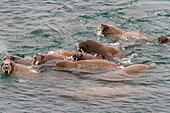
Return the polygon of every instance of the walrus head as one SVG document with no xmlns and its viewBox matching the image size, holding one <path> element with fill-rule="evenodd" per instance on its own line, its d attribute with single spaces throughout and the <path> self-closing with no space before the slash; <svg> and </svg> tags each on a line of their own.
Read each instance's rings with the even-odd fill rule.
<svg viewBox="0 0 170 113">
<path fill-rule="evenodd" d="M 80 52 L 75 53 L 72 57 L 72 60 L 75 61 L 84 60 L 84 57 L 82 53 Z"/>
<path fill-rule="evenodd" d="M 98 28 L 97 33 L 97 35 L 107 35 L 107 34 L 109 27 L 109 26 L 105 24 L 101 24 Z"/>
<path fill-rule="evenodd" d="M 11 60 L 15 60 L 16 59 L 15 56 L 9 55 L 7 57 L 6 55 L 3 59 L 3 60 L 10 59 Z"/>
<path fill-rule="evenodd" d="M 88 41 L 84 41 L 84 42 L 79 43 L 79 50 L 89 53 L 91 53 L 91 48 L 87 42 Z"/>
<path fill-rule="evenodd" d="M 33 58 L 33 64 L 35 65 L 39 65 L 45 62 L 46 62 L 45 55 L 41 54 L 42 53 L 37 53 Z"/>
<path fill-rule="evenodd" d="M 13 70 L 13 61 L 12 61 L 8 59 L 6 59 L 6 61 L 5 59 L 1 65 L 1 69 L 4 75 L 5 74 L 10 74 Z"/>
<path fill-rule="evenodd" d="M 158 41 L 159 45 L 161 43 L 167 43 L 168 42 L 168 38 L 164 36 L 160 36 L 159 38 L 158 36 Z"/>
</svg>

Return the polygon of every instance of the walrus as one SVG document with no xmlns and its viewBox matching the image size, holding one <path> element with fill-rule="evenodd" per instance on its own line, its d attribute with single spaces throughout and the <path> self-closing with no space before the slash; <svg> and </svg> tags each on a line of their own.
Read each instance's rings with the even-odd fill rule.
<svg viewBox="0 0 170 113">
<path fill-rule="evenodd" d="M 88 101 L 92 100 L 94 101 L 101 100 L 105 100 L 118 97 L 124 97 L 131 96 L 135 94 L 141 94 L 145 92 L 141 89 L 127 86 L 121 86 L 117 87 L 100 87 L 84 88 L 71 91 L 67 91 L 61 92 L 63 93 L 59 95 L 64 98 L 69 98 L 75 100 L 84 100 Z"/>
<path fill-rule="evenodd" d="M 121 35 L 127 32 L 125 31 L 120 29 L 114 26 L 109 25 L 105 24 L 101 24 L 98 28 L 97 33 L 98 35 L 102 34 L 103 35 L 114 35 L 116 37 Z"/>
<path fill-rule="evenodd" d="M 102 58 L 92 55 L 80 52 L 78 52 L 74 53 L 74 55 L 72 57 L 73 62 L 74 61 L 85 60 L 91 60 L 98 59 L 102 60 Z"/>
<path fill-rule="evenodd" d="M 153 66 L 151 66 L 143 64 L 133 64 L 135 65 L 131 65 L 126 67 L 120 70 L 128 74 L 132 74 L 139 73 L 143 71 L 148 70 L 153 68 Z"/>
<path fill-rule="evenodd" d="M 86 40 L 86 41 L 79 43 L 79 49 L 84 51 L 90 54 L 96 54 L 101 55 L 101 57 L 108 60 L 114 56 L 112 55 L 114 55 L 120 52 L 121 51 L 118 47 L 114 47 L 108 46 L 92 40 Z"/>
<path fill-rule="evenodd" d="M 103 60 L 82 60 L 74 62 L 70 61 L 62 60 L 64 61 L 58 61 L 55 63 L 55 67 L 56 66 L 60 68 L 71 69 L 79 69 L 89 71 L 103 71 L 112 70 L 119 67 L 118 66 L 118 65 L 112 62 L 107 61 Z"/>
<path fill-rule="evenodd" d="M 161 43 L 166 43 L 170 42 L 170 38 L 165 36 L 161 36 L 159 38 L 158 36 L 158 41 L 159 45 Z"/>
<path fill-rule="evenodd" d="M 33 58 L 33 64 L 35 65 L 39 65 L 51 60 L 57 59 L 60 60 L 64 60 L 70 58 L 68 57 L 72 57 L 75 52 L 78 52 L 78 50 L 64 50 L 66 51 L 56 52 L 51 54 L 47 54 L 37 53 Z"/>
<path fill-rule="evenodd" d="M 125 41 L 131 40 L 129 41 L 134 40 L 143 39 L 147 40 L 152 40 L 152 37 L 154 36 L 150 35 L 149 35 L 145 33 L 133 32 L 134 31 L 129 32 L 125 31 L 114 26 L 105 24 L 101 24 L 98 28 L 97 33 L 97 35 L 101 35 L 110 36 L 121 39 Z M 149 39 L 148 38 L 149 36 Z"/>
<path fill-rule="evenodd" d="M 99 80 L 110 81 L 123 81 L 132 80 L 132 78 L 136 78 L 140 76 L 136 73 L 140 73 L 153 68 L 155 66 L 153 65 L 137 64 L 133 64 L 135 65 L 131 65 L 126 67 L 122 69 L 117 70 L 113 72 L 113 71 L 108 72 L 100 75 L 95 78 L 95 79 Z"/>
<path fill-rule="evenodd" d="M 4 57 L 3 60 L 9 59 L 16 63 L 29 66 L 33 64 L 32 63 L 33 59 L 32 58 L 28 58 L 27 56 L 27 58 L 23 58 L 18 56 L 10 55 L 8 55 Z"/>
<path fill-rule="evenodd" d="M 5 74 L 12 74 L 16 72 L 21 72 L 25 73 L 30 72 L 39 72 L 37 70 L 27 66 L 15 63 L 11 60 L 9 59 L 7 59 L 3 61 L 1 65 L 1 69 L 4 75 Z"/>
</svg>

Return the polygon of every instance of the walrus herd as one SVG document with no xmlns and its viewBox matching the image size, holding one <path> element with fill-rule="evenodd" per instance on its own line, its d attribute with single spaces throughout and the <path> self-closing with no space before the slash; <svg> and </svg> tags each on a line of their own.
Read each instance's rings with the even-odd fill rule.
<svg viewBox="0 0 170 113">
<path fill-rule="evenodd" d="M 54 67 L 66 70 L 68 69 L 81 70 L 89 72 L 123 72 L 130 75 L 139 73 L 153 68 L 153 66 L 151 65 L 140 64 L 136 64 L 128 66 L 120 66 L 122 65 L 116 63 L 113 59 L 116 57 L 128 57 L 128 53 L 124 50 L 119 49 L 121 48 L 106 45 L 95 41 L 93 40 L 87 40 L 80 43 L 79 42 L 78 49 L 76 50 L 66 50 L 49 54 L 38 53 L 31 58 L 22 58 L 18 56 L 9 55 L 4 57 L 3 60 L 4 60 L 1 65 L 1 69 L 4 75 L 5 74 L 10 74 L 15 75 L 16 71 L 18 73 L 40 73 L 42 72 L 35 67 L 39 65 L 44 65 L 50 61 L 54 61 L 52 62 L 51 62 Z M 114 26 L 103 24 L 102 24 L 98 27 L 97 34 L 100 35 L 110 35 L 110 36 L 118 38 L 122 36 L 127 37 L 127 40 L 133 40 L 137 34 L 138 38 L 140 34 L 141 33 L 133 32 L 127 32 L 118 28 Z M 65 94 L 69 94 L 64 96 L 72 95 L 73 98 L 76 95 L 79 95 L 81 97 L 78 93 L 82 94 L 87 96 L 91 94 L 87 93 L 88 92 L 92 90 L 97 94 L 93 95 L 94 96 L 100 94 L 95 92 L 100 92 L 100 90 L 106 90 L 107 93 L 109 93 L 109 97 L 113 95 L 117 90 L 120 90 L 120 88 L 118 89 L 114 92 L 115 88 L 101 87 L 103 88 L 96 88 L 81 90 L 77 91 L 79 90 L 73 91 L 70 95 L 70 91 Z M 170 38 L 169 38 L 165 36 L 162 36 L 158 37 L 158 43 L 166 43 L 170 42 Z M 106 78 L 101 76 L 100 79 L 106 80 L 107 76 Z M 133 91 L 129 93 L 135 92 L 135 88 L 134 90 Z M 126 87 L 122 89 L 126 90 Z M 144 33 L 141 35 L 145 35 Z"/>
</svg>

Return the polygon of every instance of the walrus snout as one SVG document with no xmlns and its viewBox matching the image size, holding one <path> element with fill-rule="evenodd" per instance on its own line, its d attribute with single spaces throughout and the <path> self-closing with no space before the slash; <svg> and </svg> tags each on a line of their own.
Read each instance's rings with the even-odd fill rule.
<svg viewBox="0 0 170 113">
<path fill-rule="evenodd" d="M 101 24 L 98 28 L 97 34 L 100 35 L 98 34 L 102 34 L 103 35 L 109 28 L 109 26 L 105 24 Z"/>
<path fill-rule="evenodd" d="M 87 46 L 85 42 L 81 42 L 80 44 L 79 42 L 79 47 L 78 51 L 82 52 L 86 50 L 84 49 L 88 47 Z"/>
<path fill-rule="evenodd" d="M 158 36 L 158 41 L 159 45 L 161 43 L 167 43 L 168 42 L 168 38 L 164 36 L 160 36 L 159 38 Z"/>
<path fill-rule="evenodd" d="M 38 65 L 42 63 L 44 58 L 44 55 L 40 53 L 37 53 L 33 58 L 33 63 L 34 65 Z"/>
<path fill-rule="evenodd" d="M 4 72 L 5 74 L 9 74 L 9 70 L 8 67 L 5 67 L 5 71 Z"/>
<path fill-rule="evenodd" d="M 72 61 L 78 61 L 77 57 L 75 56 L 77 55 L 73 55 L 72 57 Z"/>
<path fill-rule="evenodd" d="M 72 57 L 72 60 L 75 61 L 82 60 L 83 58 L 83 54 L 80 52 L 75 53 Z"/>
<path fill-rule="evenodd" d="M 5 74 L 10 74 L 12 70 L 12 64 L 7 60 L 5 60 L 1 65 L 1 69 L 4 75 Z"/>
</svg>

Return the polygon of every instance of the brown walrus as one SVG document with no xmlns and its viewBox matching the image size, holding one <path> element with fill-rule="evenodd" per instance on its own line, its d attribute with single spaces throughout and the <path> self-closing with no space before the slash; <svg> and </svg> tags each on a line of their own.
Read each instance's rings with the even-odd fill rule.
<svg viewBox="0 0 170 113">
<path fill-rule="evenodd" d="M 146 34 L 145 33 L 133 32 L 134 31 L 129 32 L 122 30 L 114 26 L 105 24 L 101 24 L 98 28 L 97 33 L 97 35 L 105 35 L 112 36 L 118 38 L 122 37 L 120 38 L 125 41 L 131 40 L 129 41 L 139 39 L 152 40 L 151 36 L 152 37 L 154 36 Z M 149 39 L 147 38 L 150 37 Z"/>
<path fill-rule="evenodd" d="M 60 60 L 64 60 L 70 57 L 72 57 L 75 52 L 79 52 L 76 50 L 64 50 L 66 51 L 57 52 L 50 54 L 45 54 L 37 53 L 33 58 L 33 64 L 36 65 L 42 64 L 48 61 L 56 59 Z"/>
<path fill-rule="evenodd" d="M 102 60 L 102 58 L 96 56 L 96 57 L 92 55 L 80 52 L 78 52 L 74 53 L 74 55 L 72 57 L 73 62 L 74 61 L 85 60 L 91 60 L 98 59 Z"/>
<path fill-rule="evenodd" d="M 62 60 L 64 61 L 57 61 L 55 64 L 57 67 L 71 69 L 80 69 L 88 71 L 101 71 L 112 70 L 118 67 L 118 65 L 112 62 L 107 61 L 103 60 L 82 60 L 74 62 L 70 61 Z"/>
<path fill-rule="evenodd" d="M 3 61 L 1 65 L 1 69 L 4 75 L 5 74 L 12 74 L 16 72 L 25 72 L 23 73 L 30 72 L 37 72 L 37 70 L 27 66 L 19 64 L 14 63 L 12 60 L 8 59 L 7 59 Z"/>
<path fill-rule="evenodd" d="M 161 36 L 159 37 L 158 38 L 158 43 L 166 43 L 170 42 L 170 38 L 165 36 Z"/>
<path fill-rule="evenodd" d="M 24 58 L 17 56 L 10 55 L 6 56 L 2 59 L 4 60 L 9 59 L 16 63 L 29 66 L 30 65 L 32 64 L 32 58 Z"/>
<path fill-rule="evenodd" d="M 101 57 L 108 60 L 114 56 L 112 55 L 114 55 L 120 52 L 120 49 L 118 47 L 114 47 L 108 46 L 92 40 L 87 40 L 85 41 L 80 43 L 79 45 L 79 49 L 91 54 L 96 54 L 101 55 Z"/>
</svg>

